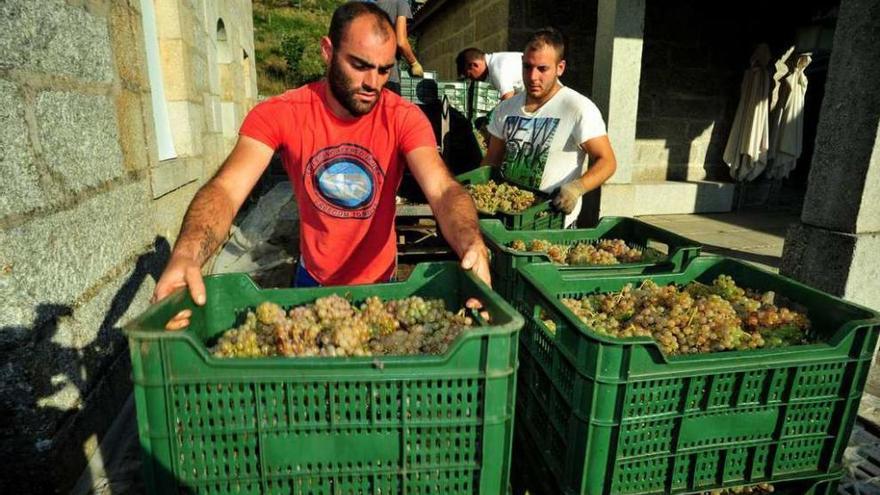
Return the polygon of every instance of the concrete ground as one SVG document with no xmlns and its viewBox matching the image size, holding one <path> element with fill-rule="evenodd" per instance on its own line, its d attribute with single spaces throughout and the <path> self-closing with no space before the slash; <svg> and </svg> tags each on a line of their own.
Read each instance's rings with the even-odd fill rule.
<svg viewBox="0 0 880 495">
<path fill-rule="evenodd" d="M 642 220 L 702 243 L 706 252 L 720 254 L 748 261 L 773 271 L 778 271 L 786 231 L 789 225 L 798 221 L 799 211 L 780 210 L 775 212 L 753 211 L 717 214 L 642 216 Z M 114 438 L 109 435 L 105 443 L 115 443 L 101 450 L 114 453 L 106 464 L 94 459 L 74 494 L 91 493 L 99 495 L 131 495 L 144 493 L 140 470 L 139 453 L 133 404 L 129 401 L 117 421 Z M 865 393 L 860 410 L 861 417 L 856 424 L 845 454 L 844 464 L 847 471 L 837 494 L 843 495 L 880 495 L 880 398 Z"/>
</svg>

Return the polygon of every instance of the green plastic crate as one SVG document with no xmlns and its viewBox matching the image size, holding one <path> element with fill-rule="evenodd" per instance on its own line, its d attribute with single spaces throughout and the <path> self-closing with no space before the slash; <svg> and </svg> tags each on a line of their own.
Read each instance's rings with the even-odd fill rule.
<svg viewBox="0 0 880 495">
<path fill-rule="evenodd" d="M 144 460 L 145 481 L 149 493 L 274 494 L 334 495 L 343 493 L 400 494 L 446 493 L 495 495 L 506 491 L 509 476 L 518 331 L 524 321 L 513 308 L 455 262 L 420 264 L 405 283 L 301 289 L 258 289 L 247 275 L 237 274 L 206 277 L 208 304 L 197 308 L 182 291 L 155 305 L 125 327 L 130 345 L 139 434 Z M 268 299 L 286 307 L 308 303 L 321 296 L 348 292 L 355 302 L 374 294 L 385 300 L 413 295 L 445 299 L 450 307 L 462 306 L 467 297 L 478 297 L 490 313 L 492 323 L 463 333 L 445 355 L 342 358 L 296 358 L 224 359 L 211 357 L 204 345 L 237 322 L 247 310 Z M 164 331 L 163 324 L 174 314 L 185 308 L 193 311 L 190 328 L 179 332 Z"/>
<path fill-rule="evenodd" d="M 492 254 L 491 264 L 493 288 L 509 300 L 514 300 L 519 296 L 520 288 L 518 268 L 534 262 L 550 262 L 549 256 L 545 253 L 517 251 L 508 247 L 509 242 L 519 239 L 528 242 L 535 239 L 545 239 L 555 244 L 572 245 L 579 242 L 592 242 L 607 238 L 619 238 L 625 240 L 628 244 L 651 248 L 663 253 L 661 257 L 639 262 L 604 265 L 576 266 L 556 265 L 557 269 L 567 272 L 576 272 L 599 276 L 611 273 L 652 273 L 679 270 L 700 254 L 700 246 L 695 242 L 668 231 L 632 218 L 616 217 L 603 217 L 593 229 L 562 229 L 519 231 L 506 229 L 500 221 L 492 219 L 480 220 L 480 226 L 486 243 Z"/>
<path fill-rule="evenodd" d="M 560 495 L 566 492 L 556 485 L 552 474 L 547 469 L 540 457 L 535 443 L 521 428 L 516 430 L 514 438 L 514 449 L 517 454 L 514 458 L 512 466 L 512 495 Z M 773 483 L 773 495 L 837 495 L 840 481 L 845 471 L 839 470 L 831 473 L 818 476 L 804 478 L 794 478 Z M 743 486 L 740 484 L 731 484 L 723 488 L 732 488 Z M 697 495 L 712 493 L 701 490 L 693 493 Z"/>
<path fill-rule="evenodd" d="M 565 215 L 552 208 L 549 196 L 543 192 L 533 190 L 539 200 L 537 204 L 517 214 L 499 213 L 492 215 L 480 213 L 481 218 L 495 218 L 501 221 L 503 225 L 509 229 L 518 230 L 560 229 L 564 227 Z M 505 180 L 500 177 L 497 167 L 483 166 L 455 177 L 462 185 L 487 183 L 490 179 L 499 182 Z"/>
<path fill-rule="evenodd" d="M 472 121 L 478 118 L 489 114 L 497 106 L 500 101 L 500 94 L 491 84 L 480 81 L 472 81 L 469 87 L 469 116 Z"/>
<path fill-rule="evenodd" d="M 545 262 L 521 267 L 525 291 L 518 307 L 527 320 L 521 335 L 516 424 L 534 441 L 545 467 L 566 494 L 637 494 L 688 493 L 728 486 L 829 475 L 839 470 L 880 331 L 880 318 L 874 312 L 744 263 L 718 257 L 698 257 L 682 272 L 652 275 L 615 275 L 598 278 L 560 270 Z M 720 274 L 730 274 L 740 285 L 764 291 L 770 289 L 807 309 L 817 343 L 784 348 L 665 357 L 651 338 L 616 339 L 591 332 L 558 299 L 616 290 L 649 278 L 660 284 L 685 284 L 694 280 L 709 283 Z M 556 323 L 555 334 L 546 328 L 540 314 Z"/>
<path fill-rule="evenodd" d="M 438 81 L 438 93 L 441 98 L 446 97 L 452 107 L 459 111 L 462 115 L 466 117 L 468 111 L 467 86 L 465 82 L 450 82 Z"/>
</svg>

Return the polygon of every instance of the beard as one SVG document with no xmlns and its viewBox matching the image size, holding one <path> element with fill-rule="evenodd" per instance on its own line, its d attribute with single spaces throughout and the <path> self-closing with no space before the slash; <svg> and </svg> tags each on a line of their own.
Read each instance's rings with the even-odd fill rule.
<svg viewBox="0 0 880 495">
<path fill-rule="evenodd" d="M 369 113 L 378 102 L 378 97 L 373 102 L 365 103 L 360 101 L 355 98 L 356 94 L 364 88 L 354 87 L 351 80 L 343 71 L 334 54 L 330 64 L 330 68 L 328 74 L 328 83 L 333 95 L 342 106 L 350 113 L 354 116 L 361 116 Z"/>
</svg>

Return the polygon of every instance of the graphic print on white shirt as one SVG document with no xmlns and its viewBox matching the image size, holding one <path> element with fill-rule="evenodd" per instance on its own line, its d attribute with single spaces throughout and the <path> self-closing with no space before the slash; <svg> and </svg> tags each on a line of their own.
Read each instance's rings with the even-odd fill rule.
<svg viewBox="0 0 880 495">
<path fill-rule="evenodd" d="M 535 189 L 539 188 L 554 136 L 559 125 L 560 119 L 553 117 L 529 117 L 517 115 L 509 115 L 505 120 L 503 128 L 505 144 L 505 152 L 502 172 L 504 176 L 525 186 Z"/>
</svg>

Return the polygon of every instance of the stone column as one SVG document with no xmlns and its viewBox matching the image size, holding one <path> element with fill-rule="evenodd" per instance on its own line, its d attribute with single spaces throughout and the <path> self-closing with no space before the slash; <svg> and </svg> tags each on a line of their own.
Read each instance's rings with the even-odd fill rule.
<svg viewBox="0 0 880 495">
<path fill-rule="evenodd" d="M 610 183 L 627 184 L 631 182 L 633 157 L 636 133 L 636 124 L 644 27 L 645 0 L 599 0 L 591 99 L 596 103 L 605 118 L 609 137 L 618 160 L 618 169 Z"/>
<path fill-rule="evenodd" d="M 880 7 L 875 0 L 843 0 L 840 7 L 824 99 L 822 104 L 814 156 L 800 224 L 790 229 L 785 242 L 781 273 L 854 302 L 880 310 L 880 165 L 880 70 L 876 62 L 880 59 Z M 880 374 L 875 366 L 873 372 L 876 377 L 869 380 L 868 391 L 880 396 Z"/>
</svg>

